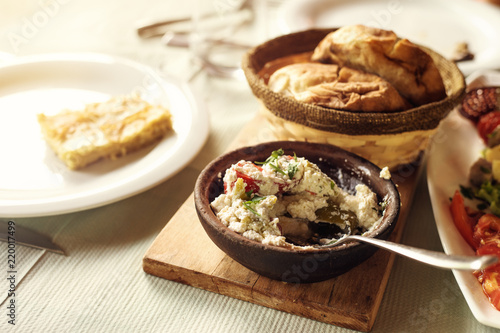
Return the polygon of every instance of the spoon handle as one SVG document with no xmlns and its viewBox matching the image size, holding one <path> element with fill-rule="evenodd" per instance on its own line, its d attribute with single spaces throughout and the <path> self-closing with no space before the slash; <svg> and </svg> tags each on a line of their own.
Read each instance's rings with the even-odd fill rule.
<svg viewBox="0 0 500 333">
<path fill-rule="evenodd" d="M 477 256 L 451 255 L 441 252 L 432 251 L 413 247 L 384 240 L 356 235 L 351 235 L 340 239 L 335 244 L 348 241 L 355 240 L 371 244 L 390 251 L 426 264 L 437 267 L 446 269 L 467 270 L 477 270 L 485 268 L 497 262 L 498 262 L 498 257 L 494 255 Z"/>
</svg>

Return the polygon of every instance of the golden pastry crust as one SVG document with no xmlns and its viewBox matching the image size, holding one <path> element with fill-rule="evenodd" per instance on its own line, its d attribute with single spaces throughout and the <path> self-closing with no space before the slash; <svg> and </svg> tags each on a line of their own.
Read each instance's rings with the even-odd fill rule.
<svg viewBox="0 0 500 333">
<path fill-rule="evenodd" d="M 292 96 L 305 91 L 309 88 L 318 84 L 332 82 L 338 79 L 339 66 L 335 65 L 330 65 L 318 63 L 299 63 L 285 66 L 279 69 L 270 76 L 268 85 L 271 90 L 282 93 L 286 95 Z"/>
<path fill-rule="evenodd" d="M 38 119 L 44 138 L 60 159 L 72 170 L 80 169 L 102 158 L 109 158 L 114 159 L 146 146 L 166 135 L 172 128 L 172 118 L 170 112 L 162 106 L 153 106 L 136 95 L 115 97 L 105 102 L 88 104 L 84 110 L 79 111 L 65 110 L 53 116 L 48 116 L 44 114 L 39 114 Z"/>
<path fill-rule="evenodd" d="M 432 58 L 422 49 L 406 39 L 400 39 L 394 32 L 360 25 L 353 25 L 343 27 L 327 35 L 318 45 L 313 53 L 312 60 L 327 63 L 333 63 L 342 66 L 347 66 L 378 75 L 386 80 L 396 88 L 402 96 L 416 106 L 440 100 L 446 97 L 446 94 L 442 78 Z"/>
<path fill-rule="evenodd" d="M 399 111 L 409 108 L 410 104 L 402 97 L 393 86 L 378 76 L 347 67 L 339 68 L 338 66 L 313 63 L 304 63 L 286 66 L 277 71 L 270 77 L 269 84 L 270 89 L 276 92 L 280 92 L 292 97 L 301 102 L 337 109 L 353 111 L 372 112 L 390 112 Z"/>
</svg>

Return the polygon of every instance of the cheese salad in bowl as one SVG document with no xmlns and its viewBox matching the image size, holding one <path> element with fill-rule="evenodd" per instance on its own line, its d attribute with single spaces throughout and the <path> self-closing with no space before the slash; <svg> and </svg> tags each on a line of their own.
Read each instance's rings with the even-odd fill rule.
<svg viewBox="0 0 500 333">
<path fill-rule="evenodd" d="M 279 246 L 293 246 L 293 243 L 287 242 L 284 229 L 291 225 L 287 217 L 311 221 L 318 220 L 317 211 L 323 209 L 329 209 L 331 213 L 338 217 L 338 223 L 345 227 L 345 223 L 351 229 L 358 228 L 361 232 L 372 229 L 381 218 L 381 207 L 378 203 L 376 195 L 365 184 L 357 184 L 355 195 L 350 194 L 341 188 L 315 164 L 302 157 L 284 155 L 283 149 L 272 152 L 271 156 L 262 163 L 242 160 L 230 167 L 226 172 L 224 178 L 224 187 L 225 193 L 217 197 L 211 204 L 221 222 L 230 229 L 248 238 L 267 244 Z"/>
<path fill-rule="evenodd" d="M 308 275 L 307 279 L 300 278 L 302 282 L 320 281 L 343 273 L 365 260 L 375 252 L 375 248 L 358 242 L 326 247 L 345 234 L 355 234 L 386 239 L 392 231 L 399 215 L 400 203 L 399 193 L 387 169 L 381 169 L 363 158 L 332 145 L 302 142 L 278 141 L 237 149 L 214 160 L 203 170 L 197 181 L 194 192 L 196 211 L 205 230 L 214 243 L 232 258 L 250 269 L 270 278 L 283 280 L 284 273 L 309 258 L 318 262 L 317 270 Z"/>
</svg>

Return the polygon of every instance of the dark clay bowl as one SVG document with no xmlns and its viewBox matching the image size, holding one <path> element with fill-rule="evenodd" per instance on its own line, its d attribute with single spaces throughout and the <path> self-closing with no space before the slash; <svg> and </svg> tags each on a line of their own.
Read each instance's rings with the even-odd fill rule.
<svg viewBox="0 0 500 333">
<path fill-rule="evenodd" d="M 387 239 L 395 227 L 400 212 L 400 195 L 393 181 L 379 178 L 380 168 L 363 158 L 332 145 L 305 142 L 277 141 L 241 148 L 223 155 L 211 162 L 200 174 L 195 185 L 194 197 L 197 214 L 206 232 L 215 244 L 230 257 L 249 269 L 269 278 L 292 283 L 314 282 L 328 279 L 344 273 L 367 259 L 376 251 L 375 247 L 364 243 L 354 242 L 323 249 L 292 249 L 263 244 L 249 239 L 229 229 L 221 223 L 212 210 L 210 204 L 219 194 L 223 193 L 223 178 L 225 170 L 240 160 L 263 161 L 275 150 L 282 148 L 287 155 L 295 152 L 298 157 L 304 157 L 317 165 L 341 187 L 352 192 L 357 184 L 364 183 L 376 193 L 380 202 L 387 198 L 384 217 L 378 226 L 366 236 Z"/>
</svg>

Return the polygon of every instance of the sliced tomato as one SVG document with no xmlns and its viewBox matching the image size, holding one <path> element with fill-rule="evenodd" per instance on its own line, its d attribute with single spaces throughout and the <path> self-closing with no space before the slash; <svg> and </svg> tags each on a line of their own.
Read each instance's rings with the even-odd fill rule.
<svg viewBox="0 0 500 333">
<path fill-rule="evenodd" d="M 500 251 L 499 244 L 496 242 L 491 242 L 491 241 L 486 244 L 481 245 L 476 251 L 477 256 L 478 255 L 499 255 L 500 257 Z M 500 269 L 500 264 L 494 264 L 499 266 Z"/>
<path fill-rule="evenodd" d="M 497 269 L 492 269 L 488 268 L 483 271 L 482 276 L 482 282 L 483 292 L 487 295 L 489 299 L 491 304 L 498 310 L 500 310 L 500 275 Z"/>
<path fill-rule="evenodd" d="M 474 229 L 473 237 L 477 243 L 483 246 L 492 243 L 493 246 L 500 245 L 500 218 L 495 215 L 491 214 L 485 214 L 480 217 Z"/>
<path fill-rule="evenodd" d="M 451 202 L 450 209 L 453 221 L 458 230 L 466 242 L 475 250 L 478 248 L 479 242 L 473 237 L 474 231 L 474 227 L 477 221 L 477 218 L 470 215 L 468 213 L 464 203 L 464 200 L 458 189 L 454 195 Z"/>
<path fill-rule="evenodd" d="M 237 177 L 243 179 L 246 185 L 245 190 L 247 192 L 257 193 L 260 189 L 259 185 L 257 185 L 256 180 L 245 174 L 239 171 L 236 171 L 236 173 Z"/>
<path fill-rule="evenodd" d="M 478 221 L 474 229 L 473 238 L 480 244 L 476 252 L 477 255 L 496 255 L 500 258 L 500 217 L 492 214 L 484 214 Z M 496 309 L 500 310 L 500 264 L 497 263 L 481 271 L 477 276 L 478 280 L 482 285 L 484 293 L 488 296 L 490 302 Z"/>
<path fill-rule="evenodd" d="M 492 291 L 488 296 L 492 305 L 498 310 L 500 310 L 500 290 L 497 289 L 497 290 Z"/>
<path fill-rule="evenodd" d="M 477 129 L 480 136 L 486 144 L 488 141 L 488 136 L 494 131 L 496 127 L 500 125 L 500 111 L 492 111 L 480 117 L 480 118 L 477 124 Z"/>
<path fill-rule="evenodd" d="M 260 188 L 258 184 L 258 181 L 253 178 L 250 176 L 238 170 L 233 166 L 232 169 L 234 169 L 237 178 L 241 178 L 246 185 L 245 190 L 246 192 L 250 192 L 255 193 L 259 192 Z M 259 166 L 258 166 L 251 162 L 240 162 L 235 165 L 239 167 L 243 167 L 246 165 L 250 165 L 255 168 L 259 171 L 262 172 L 263 169 Z M 224 182 L 224 193 L 228 193 L 228 188 L 232 188 L 234 185 L 235 181 L 234 181 L 230 184 L 226 184 L 228 183 Z"/>
</svg>

